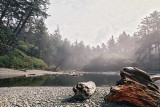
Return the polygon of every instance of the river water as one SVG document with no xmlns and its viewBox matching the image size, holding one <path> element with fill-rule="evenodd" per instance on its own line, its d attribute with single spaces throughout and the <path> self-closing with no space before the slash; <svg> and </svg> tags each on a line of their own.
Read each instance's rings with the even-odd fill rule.
<svg viewBox="0 0 160 107">
<path fill-rule="evenodd" d="M 4 79 L 0 80 L 0 87 L 4 87 L 17 86 L 73 86 L 77 84 L 79 82 L 84 82 L 91 81 L 95 82 L 97 86 L 111 86 L 115 85 L 116 81 L 120 80 L 120 75 L 115 72 L 104 72 L 98 73 L 94 72 L 92 73 L 91 73 L 80 75 L 75 76 L 71 75 L 48 75 L 36 77 L 24 77 L 12 78 Z"/>
<path fill-rule="evenodd" d="M 90 73 L 85 73 L 82 75 L 71 75 L 63 74 L 49 75 L 34 77 L 22 77 L 12 78 L 4 79 L 0 79 L 0 87 L 4 87 L 21 86 L 73 86 L 77 84 L 79 82 L 84 82 L 91 81 L 95 82 L 97 86 L 113 86 L 117 83 L 115 82 L 121 79 L 120 78 L 119 72 L 88 72 Z M 157 74 L 157 72 L 151 72 L 148 74 L 152 75 L 153 74 Z"/>
</svg>

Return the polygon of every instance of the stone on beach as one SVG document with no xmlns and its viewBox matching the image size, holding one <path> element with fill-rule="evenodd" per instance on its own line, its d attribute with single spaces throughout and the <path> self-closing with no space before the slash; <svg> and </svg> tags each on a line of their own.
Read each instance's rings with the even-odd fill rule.
<svg viewBox="0 0 160 107">
<path fill-rule="evenodd" d="M 85 100 L 91 97 L 96 91 L 96 86 L 94 82 L 90 81 L 88 82 L 80 82 L 76 85 L 73 87 L 73 91 L 74 91 L 76 99 L 81 100 Z"/>
</svg>

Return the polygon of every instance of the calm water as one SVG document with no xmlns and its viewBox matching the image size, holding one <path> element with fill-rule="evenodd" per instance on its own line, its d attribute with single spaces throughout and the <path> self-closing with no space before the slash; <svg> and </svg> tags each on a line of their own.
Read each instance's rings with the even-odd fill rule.
<svg viewBox="0 0 160 107">
<path fill-rule="evenodd" d="M 115 85 L 116 81 L 119 80 L 120 80 L 120 76 L 113 73 L 114 74 L 110 73 L 89 73 L 91 74 L 86 74 L 79 76 L 63 75 L 49 75 L 37 77 L 26 77 L 12 78 L 0 80 L 0 87 L 4 87 L 17 86 L 72 86 L 78 83 L 79 82 L 84 82 L 91 81 L 95 82 L 97 86 L 108 86 Z"/>
</svg>

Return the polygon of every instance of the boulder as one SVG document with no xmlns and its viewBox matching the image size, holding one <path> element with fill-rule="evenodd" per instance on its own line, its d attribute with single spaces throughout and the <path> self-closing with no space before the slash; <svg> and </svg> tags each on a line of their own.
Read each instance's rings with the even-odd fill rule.
<svg viewBox="0 0 160 107">
<path fill-rule="evenodd" d="M 76 99 L 79 100 L 85 100 L 90 98 L 96 91 L 96 86 L 94 82 L 90 81 L 88 82 L 80 82 L 76 85 L 73 87 L 73 90 L 75 94 Z"/>
<path fill-rule="evenodd" d="M 106 101 L 115 102 L 126 102 L 136 105 L 134 106 L 147 107 L 158 107 L 160 104 L 160 93 L 158 87 L 153 81 L 149 74 L 144 71 L 134 67 L 124 67 L 120 72 L 121 80 L 117 82 L 116 86 L 112 87 L 111 86 L 110 92 L 109 94 L 105 96 L 104 100 Z"/>
</svg>

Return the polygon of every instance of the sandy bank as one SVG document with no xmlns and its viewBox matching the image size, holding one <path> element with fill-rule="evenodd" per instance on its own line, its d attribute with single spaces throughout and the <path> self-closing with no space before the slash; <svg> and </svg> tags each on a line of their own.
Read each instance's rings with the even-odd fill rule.
<svg viewBox="0 0 160 107">
<path fill-rule="evenodd" d="M 35 76 L 50 75 L 60 74 L 73 75 L 81 75 L 85 73 L 86 72 L 78 72 L 76 71 L 77 72 L 70 70 L 72 71 L 64 71 L 66 72 L 62 71 L 54 72 L 50 71 L 38 70 L 28 70 L 24 71 L 20 70 L 10 69 L 4 68 L 0 68 L 0 79 L 8 78 L 19 77 L 28 77 Z"/>
</svg>

